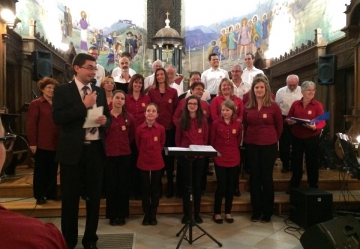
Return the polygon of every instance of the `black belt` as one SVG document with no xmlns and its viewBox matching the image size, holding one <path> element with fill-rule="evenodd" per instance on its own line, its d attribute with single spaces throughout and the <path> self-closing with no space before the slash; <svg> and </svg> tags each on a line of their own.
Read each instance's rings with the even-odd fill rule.
<svg viewBox="0 0 360 249">
<path fill-rule="evenodd" d="M 101 140 L 85 140 L 84 143 L 84 145 L 90 145 L 100 141 Z"/>
</svg>

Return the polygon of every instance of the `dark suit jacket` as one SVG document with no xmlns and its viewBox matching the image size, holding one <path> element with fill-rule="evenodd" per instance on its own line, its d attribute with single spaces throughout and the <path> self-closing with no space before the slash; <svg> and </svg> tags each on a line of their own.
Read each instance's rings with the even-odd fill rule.
<svg viewBox="0 0 360 249">
<path fill-rule="evenodd" d="M 65 164 L 76 164 L 80 162 L 81 156 L 83 151 L 86 129 L 82 128 L 87 114 L 87 110 L 83 103 L 77 87 L 74 80 L 70 83 L 61 85 L 55 88 L 53 100 L 53 119 L 55 124 L 61 126 L 61 132 L 56 155 L 56 161 Z M 107 117 L 107 121 L 105 125 L 99 128 L 99 134 L 102 141 L 104 150 L 99 152 L 106 156 L 105 147 L 105 128 L 109 127 L 111 122 L 110 112 L 108 107 L 105 93 L 103 89 L 92 85 L 92 90 L 97 92 L 97 98 L 96 103 L 98 107 L 103 105 L 104 109 L 103 114 Z"/>
</svg>

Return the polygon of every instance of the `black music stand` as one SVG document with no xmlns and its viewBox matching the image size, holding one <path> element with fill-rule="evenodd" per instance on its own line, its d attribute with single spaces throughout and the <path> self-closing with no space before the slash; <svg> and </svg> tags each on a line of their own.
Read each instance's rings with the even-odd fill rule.
<svg viewBox="0 0 360 249">
<path fill-rule="evenodd" d="M 190 185 L 188 188 L 190 199 L 188 210 L 190 215 L 189 219 L 186 223 L 176 235 L 178 238 L 181 233 L 183 233 L 176 248 L 177 249 L 179 248 L 181 244 L 184 239 L 190 244 L 191 244 L 198 239 L 205 235 L 206 235 L 210 238 L 222 248 L 222 244 L 217 240 L 196 223 L 193 218 L 193 199 L 192 192 L 193 194 L 192 185 L 192 169 L 189 173 L 190 181 Z M 192 165 L 194 160 L 199 156 L 210 157 L 221 155 L 216 151 L 196 151 L 186 150 L 186 148 L 164 147 L 165 155 L 172 156 L 187 156 L 187 158 L 190 162 L 190 166 L 191 170 L 193 165 Z M 195 226 L 203 232 L 201 235 L 194 239 L 193 240 L 192 227 Z M 189 237 L 185 234 L 189 231 Z"/>
</svg>

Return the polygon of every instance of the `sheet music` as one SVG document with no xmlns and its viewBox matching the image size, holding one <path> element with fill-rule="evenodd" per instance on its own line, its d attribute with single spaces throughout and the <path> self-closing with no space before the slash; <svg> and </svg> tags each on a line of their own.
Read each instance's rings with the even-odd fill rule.
<svg viewBox="0 0 360 249">
<path fill-rule="evenodd" d="M 213 152 L 217 152 L 212 146 L 208 145 L 190 145 L 189 147 L 191 151 L 198 151 Z"/>
</svg>

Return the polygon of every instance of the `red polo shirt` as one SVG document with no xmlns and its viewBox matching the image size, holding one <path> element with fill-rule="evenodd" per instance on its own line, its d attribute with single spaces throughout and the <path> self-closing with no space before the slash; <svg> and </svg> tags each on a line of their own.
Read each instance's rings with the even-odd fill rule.
<svg viewBox="0 0 360 249">
<path fill-rule="evenodd" d="M 164 127 L 156 122 L 151 126 L 153 127 L 148 127 L 148 124 L 146 122 L 137 127 L 135 136 L 136 140 L 136 144 L 139 152 L 137 163 L 137 167 L 142 170 L 150 171 L 159 170 L 164 167 L 164 163 L 162 155 L 162 151 L 164 147 L 165 143 L 165 131 Z"/>
<path fill-rule="evenodd" d="M 300 100 L 294 101 L 290 109 L 286 119 L 293 117 L 304 119 L 308 119 L 311 120 L 323 114 L 324 112 L 322 104 L 318 101 L 312 99 L 308 105 L 304 109 L 303 102 L 303 98 Z M 326 121 L 321 121 L 320 123 L 316 124 L 316 130 L 314 131 L 307 128 L 302 125 L 297 124 L 291 125 L 291 131 L 293 135 L 299 138 L 307 138 L 319 135 L 321 131 L 324 127 L 326 123 L 324 122 Z"/>
<path fill-rule="evenodd" d="M 164 93 L 162 95 L 159 90 L 160 89 L 153 89 L 149 90 L 148 94 L 152 102 L 156 104 L 158 106 L 159 110 L 159 117 L 155 120 L 167 130 L 171 129 L 175 126 L 174 125 L 172 121 L 173 115 L 175 111 L 178 104 L 178 98 L 177 91 L 171 87 L 167 87 Z"/>
<path fill-rule="evenodd" d="M 249 100 L 250 96 L 249 98 L 250 94 L 250 91 L 249 91 L 243 96 L 243 100 L 242 100 L 245 107 L 246 105 L 246 104 Z M 275 96 L 272 92 L 271 94 L 271 98 L 274 102 L 275 100 Z"/>
<path fill-rule="evenodd" d="M 214 157 L 215 164 L 220 166 L 227 167 L 233 167 L 239 165 L 240 161 L 240 154 L 239 147 L 241 142 L 242 136 L 242 125 L 238 122 L 234 120 L 227 125 L 223 118 L 222 119 L 218 119 L 213 122 L 210 133 L 210 144 L 222 155 L 219 157 Z"/>
<path fill-rule="evenodd" d="M 222 96 L 218 96 L 214 98 L 213 98 L 210 105 L 210 111 L 212 120 L 214 121 L 217 119 L 221 118 L 221 105 L 226 99 Z M 235 121 L 237 119 L 243 119 L 243 115 L 244 107 L 242 100 L 238 97 L 236 96 L 232 96 L 231 99 L 234 102 L 236 110 L 236 113 L 234 117 Z"/>
<path fill-rule="evenodd" d="M 181 100 L 178 105 L 173 116 L 173 122 L 175 126 L 177 126 L 180 118 L 185 107 L 186 103 L 186 99 L 185 98 Z M 205 117 L 209 122 L 210 116 L 210 106 L 206 101 L 200 100 L 201 107 L 205 116 Z"/>
<path fill-rule="evenodd" d="M 263 106 L 259 111 L 257 107 L 249 109 L 245 107 L 243 125 L 244 123 L 244 142 L 248 144 L 263 145 L 270 145 L 276 143 L 280 137 L 283 129 L 283 120 L 281 110 L 276 102 L 272 102 L 272 106 L 268 107 Z"/>
<path fill-rule="evenodd" d="M 198 128 L 197 123 L 197 119 L 195 118 L 191 118 L 190 121 L 190 126 L 189 130 L 186 131 L 181 129 L 180 124 L 177 125 L 176 130 L 175 142 L 177 147 L 183 147 L 188 148 L 190 144 L 191 145 L 206 145 L 208 141 L 208 134 L 209 134 L 207 121 L 204 117 L 202 124 L 202 128 Z"/>
<path fill-rule="evenodd" d="M 121 114 L 116 117 L 110 114 L 112 121 L 110 127 L 106 131 L 106 150 L 107 156 L 114 156 L 127 155 L 131 154 L 130 144 L 134 139 L 135 132 L 135 128 L 134 119 L 130 113 L 125 121 L 123 114 Z"/>
<path fill-rule="evenodd" d="M 52 106 L 44 97 L 40 97 L 32 101 L 29 106 L 27 118 L 27 138 L 28 136 L 30 146 L 36 146 L 41 149 L 55 151 L 57 147 L 58 142 L 60 133 L 60 128 L 54 124 L 52 117 Z"/>
<path fill-rule="evenodd" d="M 149 96 L 141 94 L 138 99 L 139 100 L 135 100 L 132 94 L 128 94 L 126 95 L 126 99 L 125 106 L 126 104 L 126 109 L 134 118 L 135 123 L 135 127 L 137 127 L 141 124 L 145 122 L 145 109 L 146 105 L 150 103 L 151 101 Z"/>
</svg>

